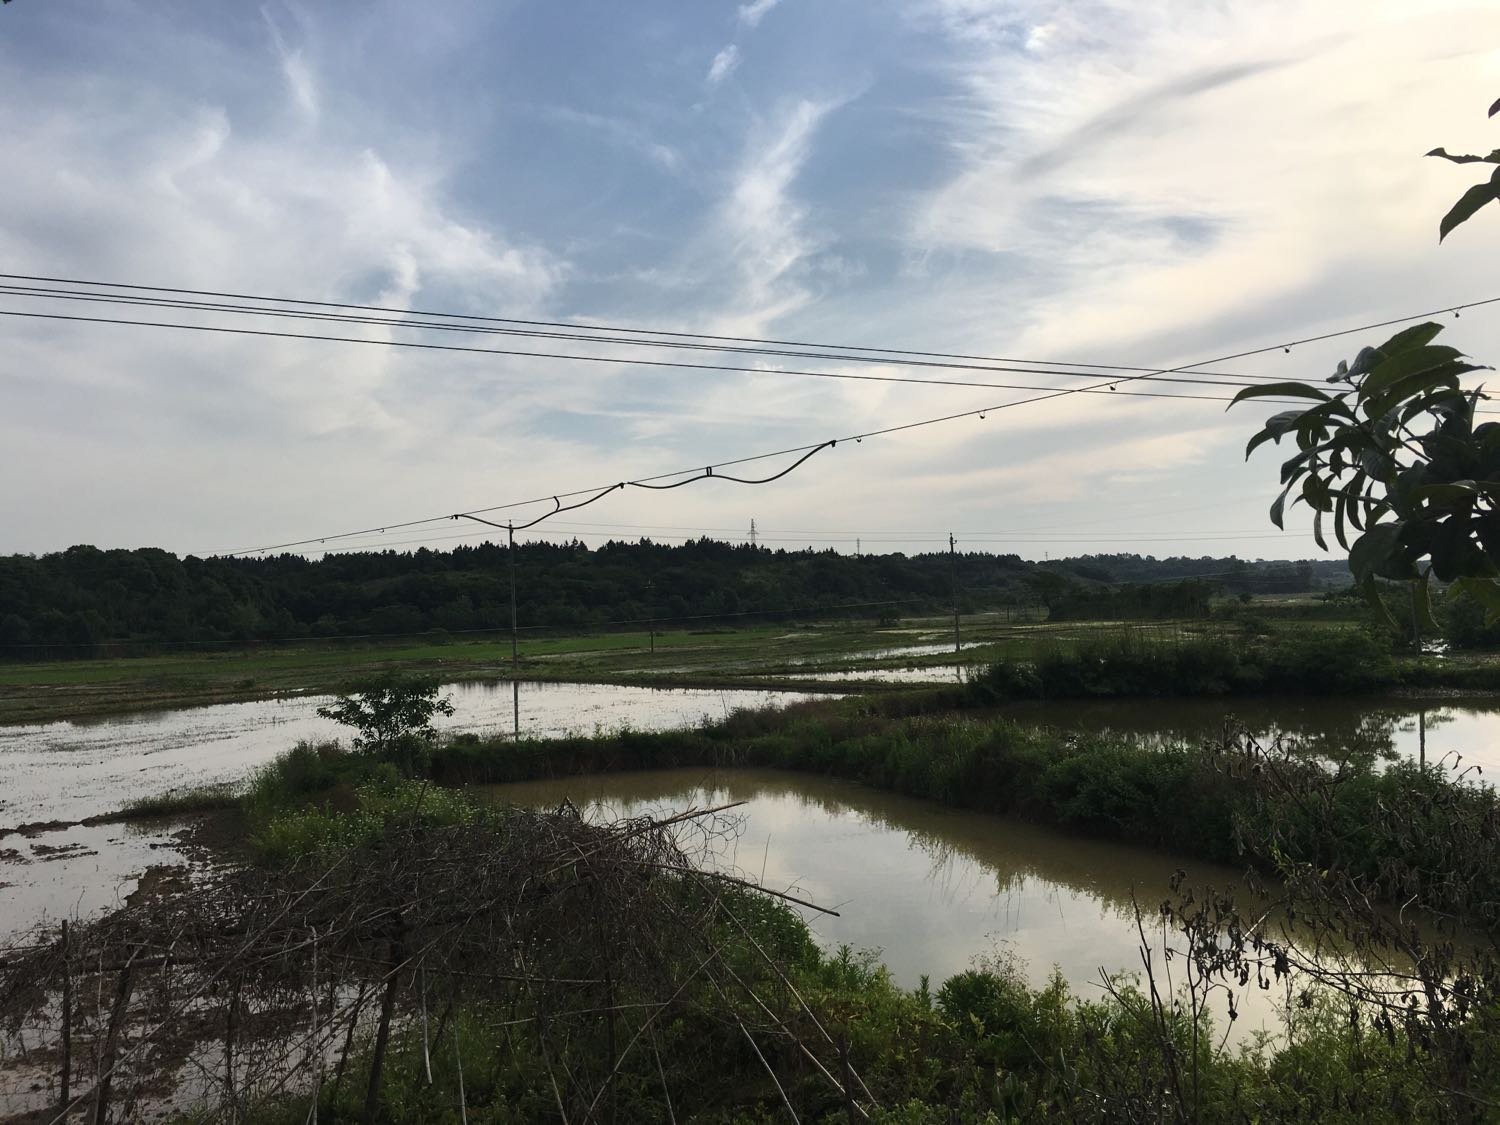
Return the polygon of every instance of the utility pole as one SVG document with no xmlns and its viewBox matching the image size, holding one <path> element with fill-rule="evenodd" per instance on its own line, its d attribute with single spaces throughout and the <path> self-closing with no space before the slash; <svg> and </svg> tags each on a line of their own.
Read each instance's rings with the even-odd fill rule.
<svg viewBox="0 0 1500 1125">
<path fill-rule="evenodd" d="M 519 740 L 519 668 L 518 649 L 517 586 L 517 565 L 513 523 L 507 524 L 509 565 L 513 686 L 513 720 L 515 737 Z"/>
<path fill-rule="evenodd" d="M 756 520 L 753 517 L 750 523 L 749 536 L 750 544 L 753 548 L 756 544 L 757 534 Z"/>
<path fill-rule="evenodd" d="M 950 556 L 950 574 L 952 589 L 954 635 L 955 655 L 959 654 L 961 648 L 956 559 L 956 541 L 951 531 L 949 536 Z"/>
<path fill-rule="evenodd" d="M 856 557 L 862 557 L 862 550 L 861 539 L 857 536 L 856 543 Z"/>
<path fill-rule="evenodd" d="M 654 598 L 654 580 L 648 580 L 646 587 L 648 598 L 648 624 L 650 643 L 650 653 L 654 655 L 654 639 L 655 635 L 654 618 L 656 609 Z"/>
</svg>

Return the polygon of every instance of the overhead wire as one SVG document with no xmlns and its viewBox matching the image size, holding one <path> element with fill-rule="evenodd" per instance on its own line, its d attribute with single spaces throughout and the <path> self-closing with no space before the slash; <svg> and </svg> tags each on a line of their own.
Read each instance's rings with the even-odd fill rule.
<svg viewBox="0 0 1500 1125">
<path fill-rule="evenodd" d="M 593 355 L 409 341 L 174 322 L 0 309 L 0 316 L 68 322 L 167 329 L 227 335 L 339 343 L 453 353 L 490 355 L 660 369 L 696 371 L 941 387 L 1027 391 L 1049 391 L 1057 388 L 1033 384 L 951 379 L 934 379 L 840 371 L 827 371 L 688 362 L 623 356 Z M 1115 384 L 1103 383 L 1096 387 L 1068 388 L 1069 392 L 1095 394 L 1118 393 L 1133 397 L 1224 402 L 1232 401 L 1228 396 L 1130 390 L 1118 391 Z M 1028 374 L 1095 378 L 1094 374 L 1056 370 L 1028 370 Z M 1212 381 L 1214 385 L 1242 388 L 1256 383 Z M 1295 403 L 1296 399 L 1267 399 L 1277 403 Z M 1208 380 L 1176 380 L 1180 382 L 1208 383 Z"/>
<path fill-rule="evenodd" d="M 746 368 L 727 365 L 689 364 L 662 360 L 645 360 L 631 357 L 567 355 L 556 353 L 539 353 L 508 349 L 473 348 L 455 345 L 386 340 L 373 340 L 362 337 L 339 337 L 308 333 L 291 333 L 259 329 L 238 328 L 219 325 L 203 325 L 29 312 L 14 310 L 0 310 L 0 315 L 71 321 L 216 332 L 244 335 L 313 339 L 448 351 L 470 351 L 494 354 L 507 354 L 590 362 L 627 364 L 679 368 L 736 371 L 758 374 L 782 374 L 829 378 L 844 378 L 883 382 L 904 382 L 930 385 L 977 386 L 996 389 L 1045 392 L 1032 397 L 885 428 L 852 436 L 857 443 L 865 437 L 880 436 L 967 417 L 985 418 L 986 413 L 1079 393 L 1107 393 L 1216 401 L 1228 401 L 1218 396 L 1185 395 L 1162 392 L 1119 391 L 1120 386 L 1148 379 L 1164 380 L 1173 374 L 1273 351 L 1278 347 L 1288 351 L 1292 347 L 1391 325 L 1442 313 L 1483 306 L 1500 301 L 1499 297 L 1474 301 L 1427 312 L 1370 323 L 1353 328 L 1309 336 L 1280 344 L 1240 352 L 1213 360 L 1201 361 L 1172 368 L 1142 369 L 1117 365 L 1078 365 L 1127 372 L 1118 378 L 1110 378 L 1088 387 L 1040 387 L 1029 385 L 982 383 L 958 380 L 913 379 L 842 372 L 789 371 L 782 369 Z M 564 322 L 526 321 L 513 318 L 471 317 L 458 314 L 423 312 L 331 302 L 320 302 L 199 290 L 192 290 L 40 277 L 34 275 L 0 274 L 0 278 L 24 281 L 41 281 L 51 284 L 92 285 L 142 292 L 184 294 L 297 305 L 329 309 L 351 309 L 437 318 L 455 321 L 483 321 L 487 323 L 634 333 L 631 342 L 646 346 L 653 344 L 649 336 L 669 336 L 694 341 L 707 340 L 727 344 L 755 343 L 805 348 L 830 348 L 834 346 L 748 337 L 718 337 L 701 334 L 666 332 L 654 333 L 649 330 L 620 328 L 615 326 L 577 325 Z M 15 296 L 61 296 L 72 299 L 118 301 L 195 308 L 199 311 L 234 311 L 255 314 L 282 315 L 284 311 L 179 301 L 168 302 L 155 298 L 124 298 L 99 293 L 40 290 L 33 286 L 10 286 Z M 555 509 L 532 522 L 538 522 L 558 513 L 588 504 L 627 484 L 647 488 L 676 488 L 713 474 L 712 466 L 699 476 L 667 484 L 653 483 L 684 475 L 681 471 L 607 486 L 583 504 L 561 507 L 560 498 L 554 497 Z M 834 446 L 840 438 L 827 442 L 729 461 L 720 466 L 741 464 L 789 453 L 804 453 L 808 456 L 822 448 Z M 957 359 L 990 359 L 994 357 L 964 356 L 958 353 L 924 353 L 906 350 L 862 348 L 858 350 L 902 356 L 946 356 Z M 878 362 L 869 357 L 828 355 L 824 352 L 808 352 L 802 354 L 818 359 Z M 477 513 L 522 506 L 539 501 L 524 501 L 456 514 L 453 518 L 471 518 Z M 309 539 L 231 553 L 257 553 L 293 546 L 310 545 L 314 540 Z M 742 483 L 767 483 L 784 475 L 805 460 L 805 455 L 793 466 L 762 481 L 750 481 L 720 473 L 721 479 L 738 480 Z M 1045 370 L 1035 367 L 1019 369 L 1036 375 L 1065 374 L 1056 370 Z M 387 527 L 413 526 L 433 522 L 441 517 L 433 517 L 424 520 L 408 521 Z M 361 532 L 340 533 L 332 538 L 340 539 L 387 530 L 382 528 Z M 593 339 L 597 342 L 624 342 L 619 339 L 601 341 L 593 337 L 578 337 L 575 331 L 575 338 Z M 579 490 L 565 495 L 572 497 L 596 490 Z M 417 324 L 410 327 L 437 327 L 433 324 Z M 464 329 L 462 323 L 443 326 Z M 902 360 L 934 366 L 944 365 Z M 710 345 L 694 344 L 690 346 L 705 348 Z M 404 325 L 383 321 L 398 328 Z M 318 542 L 326 542 L 327 537 L 319 537 Z M 1037 364 L 1042 361 L 1017 361 Z M 1088 374 L 1081 372 L 1069 372 L 1066 374 Z M 657 345 L 668 346 L 658 339 Z M 1239 387 L 1247 384 L 1229 383 Z"/>
<path fill-rule="evenodd" d="M 1117 364 L 1067 364 L 1057 361 L 972 357 L 986 362 L 953 362 L 834 351 L 788 351 L 729 344 L 704 344 L 676 340 L 550 332 L 455 322 L 415 321 L 121 295 L 0 285 L 0 296 L 37 297 L 216 313 L 228 313 L 410 329 L 526 336 L 628 346 L 687 349 L 777 357 L 809 358 L 825 362 L 860 363 L 1073 378 L 1097 378 L 1097 369 L 1150 374 L 1157 382 L 1240 388 L 1282 378 L 1274 375 L 1201 371 L 1202 363 L 1167 369 Z M 379 346 L 670 369 L 837 379 L 901 384 L 1015 390 L 1047 390 L 1051 387 L 970 380 L 925 378 L 679 361 L 504 348 L 489 348 L 326 334 L 238 328 L 219 325 L 0 310 L 3 314 L 18 317 Z M 1223 396 L 1174 394 L 1133 390 L 1120 393 L 1149 397 L 1231 401 Z M 411 313 L 415 315 L 460 318 L 461 314 Z M 1106 387 L 1081 389 L 1080 393 L 1104 393 Z M 835 345 L 801 344 L 800 348 L 831 348 Z M 905 355 L 947 356 L 955 353 L 911 353 Z M 1167 371 L 1191 371 L 1191 376 L 1168 375 Z M 888 349 L 866 348 L 859 350 L 877 354 Z M 324 308 L 333 302 L 309 302 Z M 284 298 L 251 298 L 269 301 Z"/>
<path fill-rule="evenodd" d="M 912 356 L 990 364 L 1044 364 L 1057 367 L 1134 372 L 1153 370 L 1144 366 L 1087 362 L 1053 361 L 848 344 L 836 344 L 758 337 L 722 335 L 567 321 L 553 321 L 433 311 L 397 307 L 169 287 L 7 273 L 0 273 L 0 280 L 40 282 L 51 285 L 89 285 L 142 293 L 161 293 L 181 296 L 222 298 L 237 302 L 256 301 L 266 304 L 293 305 L 323 309 L 349 309 L 357 311 L 444 320 L 567 330 L 582 334 L 605 333 L 627 334 L 639 338 L 651 337 L 708 342 L 712 345 L 754 345 L 867 353 L 878 356 Z M 645 344 L 661 344 L 661 340 L 644 339 Z M 1445 312 L 1470 307 L 1466 305 L 1440 310 Z M 709 350 L 731 350 L 727 348 L 703 345 Z"/>
<path fill-rule="evenodd" d="M 824 441 L 794 446 L 717 462 L 718 469 L 837 446 L 840 441 L 862 443 L 865 438 L 887 436 L 967 418 L 985 419 L 988 414 L 1125 383 L 1135 382 L 1185 369 L 1223 363 L 1316 342 L 1426 318 L 1440 313 L 1500 303 L 1500 296 L 1359 325 L 1249 349 L 1193 363 L 1106 380 L 1090 388 L 1049 389 L 1046 393 L 988 406 L 964 410 L 875 429 Z M 217 553 L 230 556 L 256 554 L 376 534 L 391 530 L 425 525 L 449 519 L 466 518 L 553 501 L 614 489 L 614 486 L 599 486 L 472 509 L 457 513 L 389 523 L 381 526 Z M 637 485 L 674 479 L 700 470 L 685 469 L 639 478 L 624 483 Z"/>
</svg>

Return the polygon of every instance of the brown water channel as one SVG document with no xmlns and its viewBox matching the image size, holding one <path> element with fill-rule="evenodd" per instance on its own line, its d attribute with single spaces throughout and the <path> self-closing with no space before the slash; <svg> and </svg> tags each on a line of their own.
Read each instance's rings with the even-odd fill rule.
<svg viewBox="0 0 1500 1125">
<path fill-rule="evenodd" d="M 553 807 L 568 799 L 592 818 L 661 814 L 743 801 L 730 833 L 685 837 L 706 847 L 706 862 L 838 911 L 838 917 L 800 910 L 825 949 L 877 950 L 899 984 L 913 988 L 928 974 L 933 986 L 985 956 L 1018 957 L 1030 982 L 1042 986 L 1055 968 L 1086 998 L 1098 997 L 1101 971 L 1140 970 L 1140 943 L 1133 902 L 1140 901 L 1154 945 L 1160 949 L 1161 935 L 1150 928 L 1155 907 L 1168 896 L 1172 871 L 1183 867 L 1194 885 L 1226 888 L 1237 883 L 1239 872 L 1211 864 L 1185 863 L 1158 851 L 1072 837 L 1033 825 L 954 809 L 833 779 L 780 771 L 687 769 L 613 774 L 483 787 L 493 799 L 530 807 Z M 1281 1026 L 1272 996 L 1252 987 L 1242 996 L 1235 1038 Z"/>
</svg>

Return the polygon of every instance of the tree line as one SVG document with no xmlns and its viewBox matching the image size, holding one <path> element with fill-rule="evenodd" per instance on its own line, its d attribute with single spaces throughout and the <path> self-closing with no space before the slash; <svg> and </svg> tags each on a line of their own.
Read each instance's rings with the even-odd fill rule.
<svg viewBox="0 0 1500 1125">
<path fill-rule="evenodd" d="M 631 625 L 771 620 L 793 614 L 885 617 L 950 610 L 956 597 L 963 612 L 1026 606 L 1109 615 L 1130 607 L 1132 616 L 1180 615 L 1182 605 L 1202 601 L 1207 590 L 1269 592 L 1337 584 L 1342 563 L 1247 562 L 1237 559 L 1150 559 L 1130 554 L 1033 563 L 1013 554 L 973 552 L 849 556 L 829 550 L 776 550 L 703 538 L 676 545 L 612 541 L 593 549 L 579 541 L 521 543 L 516 550 L 516 598 L 521 626 L 589 630 Z M 510 560 L 506 546 L 488 542 L 447 550 L 348 552 L 312 560 L 292 553 L 259 558 L 181 557 L 157 548 L 103 550 L 85 545 L 50 554 L 0 556 L 0 654 L 13 660 L 96 655 L 109 645 L 160 646 L 508 629 L 510 621 Z M 1147 588 L 1197 574 L 1219 575 L 1173 593 Z M 1133 585 L 1128 593 L 1110 598 L 1103 589 L 1121 581 Z"/>
</svg>

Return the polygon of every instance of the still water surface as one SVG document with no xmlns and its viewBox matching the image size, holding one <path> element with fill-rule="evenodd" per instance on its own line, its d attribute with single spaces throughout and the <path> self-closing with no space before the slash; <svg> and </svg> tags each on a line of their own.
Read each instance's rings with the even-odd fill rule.
<svg viewBox="0 0 1500 1125">
<path fill-rule="evenodd" d="M 1194 885 L 1227 888 L 1238 883 L 1238 872 L 1223 866 L 1179 861 L 1158 851 L 1073 837 L 1008 819 L 958 810 L 833 779 L 778 771 L 685 769 L 625 773 L 482 787 L 494 799 L 529 807 L 554 807 L 568 799 L 589 817 L 601 820 L 747 802 L 732 813 L 738 829 L 726 834 L 686 834 L 684 845 L 703 844 L 710 865 L 743 873 L 767 886 L 839 911 L 837 917 L 801 911 L 823 946 L 877 950 L 899 984 L 913 988 L 928 974 L 934 987 L 984 955 L 1018 957 L 1031 983 L 1044 985 L 1055 966 L 1083 997 L 1099 996 L 1100 971 L 1138 970 L 1141 964 L 1133 901 L 1141 902 L 1149 935 L 1155 906 L 1169 895 L 1169 877 L 1180 866 Z M 1280 1027 L 1272 996 L 1252 988 L 1243 999 L 1235 1036 Z"/>
<path fill-rule="evenodd" d="M 1227 721 L 1243 727 L 1262 740 L 1281 735 L 1297 739 L 1322 756 L 1337 759 L 1407 758 L 1441 765 L 1455 772 L 1468 769 L 1467 779 L 1500 784 L 1500 697 L 1425 700 L 1364 698 L 1250 697 L 1130 700 L 1076 700 L 1010 704 L 1003 710 L 1018 722 L 1078 733 L 1118 734 L 1152 745 L 1199 744 L 1221 738 Z"/>
</svg>

